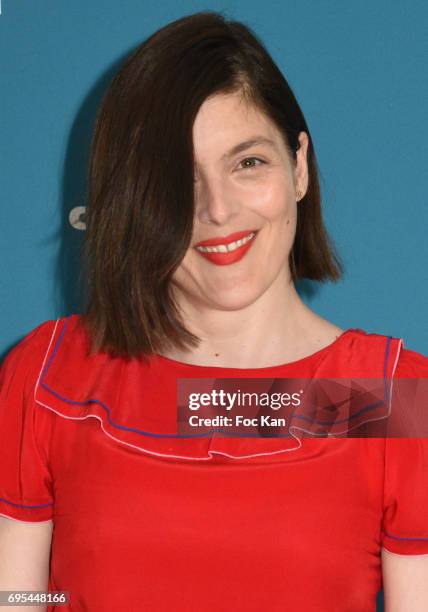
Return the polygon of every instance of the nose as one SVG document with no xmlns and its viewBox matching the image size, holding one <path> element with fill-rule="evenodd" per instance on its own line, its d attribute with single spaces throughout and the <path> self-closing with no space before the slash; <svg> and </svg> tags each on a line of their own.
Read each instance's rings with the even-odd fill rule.
<svg viewBox="0 0 428 612">
<path fill-rule="evenodd" d="M 220 178 L 212 179 L 208 180 L 206 177 L 197 180 L 195 183 L 195 204 L 196 216 L 199 222 L 204 224 L 211 223 L 221 225 L 226 225 L 238 214 L 240 207 L 237 194 Z"/>
</svg>

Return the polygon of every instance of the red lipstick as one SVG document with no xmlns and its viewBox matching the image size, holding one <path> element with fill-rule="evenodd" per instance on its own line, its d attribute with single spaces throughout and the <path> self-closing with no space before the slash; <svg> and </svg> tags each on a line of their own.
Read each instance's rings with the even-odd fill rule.
<svg viewBox="0 0 428 612">
<path fill-rule="evenodd" d="M 233 233 L 226 237 L 219 237 L 209 240 L 200 242 L 194 247 L 197 253 L 212 263 L 218 265 L 227 265 L 232 264 L 242 259 L 252 246 L 258 230 L 245 230 L 245 231 Z M 252 236 L 240 246 L 231 251 L 221 252 L 214 252 L 202 251 L 196 248 L 200 246 L 205 247 L 217 247 L 221 245 L 227 245 L 243 238 L 249 237 L 252 233 Z"/>
</svg>

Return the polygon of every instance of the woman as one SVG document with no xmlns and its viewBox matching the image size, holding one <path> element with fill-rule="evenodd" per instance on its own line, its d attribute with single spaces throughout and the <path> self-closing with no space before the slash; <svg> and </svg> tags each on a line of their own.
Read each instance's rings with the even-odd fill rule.
<svg viewBox="0 0 428 612">
<path fill-rule="evenodd" d="M 243 611 L 278 610 L 367 612 L 375 609 L 376 594 L 384 585 L 386 612 L 427 610 L 428 540 L 427 444 L 425 439 L 291 437 L 177 435 L 177 383 L 182 379 L 264 379 L 350 377 L 428 377 L 428 358 L 404 347 L 401 339 L 340 327 L 316 314 L 302 301 L 293 284 L 300 278 L 338 281 L 343 270 L 322 221 L 316 159 L 308 126 L 288 84 L 254 33 L 241 23 L 228 21 L 212 11 L 182 17 L 156 32 L 130 55 L 109 87 L 97 116 L 91 154 L 87 229 L 83 262 L 88 297 L 84 314 L 46 321 L 31 331 L 8 355 L 2 366 L 0 417 L 1 588 L 68 591 L 70 599 L 63 610 Z"/>
</svg>

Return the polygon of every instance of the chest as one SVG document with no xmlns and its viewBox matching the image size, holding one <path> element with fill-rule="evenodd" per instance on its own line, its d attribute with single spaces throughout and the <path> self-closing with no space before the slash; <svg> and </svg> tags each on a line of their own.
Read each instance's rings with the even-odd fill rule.
<svg viewBox="0 0 428 612">
<path fill-rule="evenodd" d="M 153 605 L 160 586 L 190 589 L 189 581 L 230 589 L 230 583 L 239 579 L 241 596 L 244 584 L 272 585 L 280 600 L 300 592 L 300 601 L 311 593 L 329 592 L 349 598 L 351 585 L 372 583 L 374 596 L 379 585 L 379 536 L 381 520 L 382 480 L 382 456 L 375 439 L 305 440 L 307 454 L 295 455 L 280 463 L 246 464 L 242 462 L 177 462 L 150 457 L 111 440 L 102 432 L 97 419 L 87 419 L 84 423 L 61 420 L 52 445 L 55 492 L 55 524 L 52 556 L 56 577 L 64 577 L 80 588 L 86 583 L 88 590 L 95 574 L 108 590 L 112 581 L 125 582 L 133 596 L 146 598 L 146 605 Z M 355 589 L 355 597 L 361 597 L 361 590 Z"/>
</svg>

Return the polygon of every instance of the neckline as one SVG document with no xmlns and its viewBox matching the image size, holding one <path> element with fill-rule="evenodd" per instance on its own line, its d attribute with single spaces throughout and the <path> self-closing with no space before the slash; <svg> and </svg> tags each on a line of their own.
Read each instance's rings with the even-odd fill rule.
<svg viewBox="0 0 428 612">
<path fill-rule="evenodd" d="M 196 364 L 191 364 L 183 362 L 155 353 L 153 357 L 160 363 L 168 364 L 177 368 L 196 371 L 205 371 L 247 373 L 264 373 L 282 370 L 283 369 L 297 367 L 301 365 L 306 365 L 312 361 L 322 357 L 334 349 L 346 338 L 353 333 L 367 333 L 359 328 L 348 328 L 343 331 L 334 341 L 324 347 L 309 355 L 298 360 L 280 364 L 255 368 L 246 368 Z"/>
</svg>

